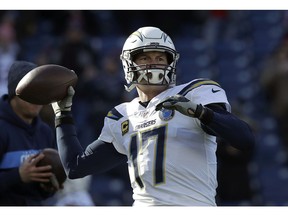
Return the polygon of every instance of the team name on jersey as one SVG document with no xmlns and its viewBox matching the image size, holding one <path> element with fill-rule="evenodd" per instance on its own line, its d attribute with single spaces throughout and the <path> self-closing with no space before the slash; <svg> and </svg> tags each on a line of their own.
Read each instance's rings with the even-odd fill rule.
<svg viewBox="0 0 288 216">
<path fill-rule="evenodd" d="M 149 121 L 148 121 L 138 125 L 136 125 L 135 129 L 138 130 L 143 128 L 148 127 L 152 125 L 156 124 L 156 119 L 153 120 Z"/>
</svg>

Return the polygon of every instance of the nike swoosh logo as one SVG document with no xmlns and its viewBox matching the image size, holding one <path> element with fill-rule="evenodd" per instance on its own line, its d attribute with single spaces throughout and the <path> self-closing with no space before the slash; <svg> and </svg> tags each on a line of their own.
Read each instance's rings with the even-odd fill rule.
<svg viewBox="0 0 288 216">
<path fill-rule="evenodd" d="M 217 89 L 219 90 L 214 90 L 212 87 L 212 93 L 215 93 L 220 91 L 222 90 Z"/>
</svg>

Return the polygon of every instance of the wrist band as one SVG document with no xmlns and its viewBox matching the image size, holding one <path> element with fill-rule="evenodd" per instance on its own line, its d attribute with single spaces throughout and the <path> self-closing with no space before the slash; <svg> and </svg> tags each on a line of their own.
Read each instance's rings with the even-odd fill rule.
<svg viewBox="0 0 288 216">
<path fill-rule="evenodd" d="M 194 117 L 200 119 L 201 119 L 202 116 L 204 112 L 204 107 L 200 104 L 198 104 L 195 111 L 194 112 Z"/>
<path fill-rule="evenodd" d="M 61 116 L 55 118 L 55 128 L 56 128 L 62 124 L 74 124 L 74 121 L 72 115 L 69 113 L 71 112 L 67 113 L 68 114 L 62 112 Z"/>
<path fill-rule="evenodd" d="M 213 110 L 210 109 L 206 107 L 203 107 L 203 110 L 200 116 L 199 115 L 199 120 L 205 125 L 209 124 L 212 121 L 214 114 Z"/>
</svg>

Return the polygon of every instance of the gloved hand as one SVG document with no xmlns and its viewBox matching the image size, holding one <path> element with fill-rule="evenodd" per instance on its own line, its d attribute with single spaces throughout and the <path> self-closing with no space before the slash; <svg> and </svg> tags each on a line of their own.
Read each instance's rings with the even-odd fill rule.
<svg viewBox="0 0 288 216">
<path fill-rule="evenodd" d="M 204 112 L 204 107 L 200 104 L 196 104 L 189 100 L 185 97 L 181 95 L 177 95 L 173 96 L 170 96 L 161 101 L 156 107 L 156 111 L 160 110 L 163 108 L 169 109 L 172 110 L 176 110 L 183 114 L 184 115 L 191 117 L 198 118 L 202 116 Z"/>
<path fill-rule="evenodd" d="M 62 101 L 54 102 L 51 104 L 55 114 L 55 116 L 60 116 L 62 111 L 71 111 L 72 102 L 75 91 L 73 87 L 71 86 L 70 85 L 67 91 L 67 95 L 64 99 L 60 100 Z"/>
</svg>

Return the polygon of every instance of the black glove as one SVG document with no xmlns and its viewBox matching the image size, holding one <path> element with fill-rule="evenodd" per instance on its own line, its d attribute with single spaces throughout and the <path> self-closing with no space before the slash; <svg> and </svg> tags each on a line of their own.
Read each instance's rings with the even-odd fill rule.
<svg viewBox="0 0 288 216">
<path fill-rule="evenodd" d="M 185 97 L 181 95 L 177 95 L 173 96 L 170 96 L 161 101 L 157 106 L 156 104 L 156 111 L 160 110 L 163 108 L 169 109 L 172 110 L 176 110 L 183 114 L 184 115 L 195 118 L 201 118 L 205 110 L 203 106 L 200 104 L 196 104 L 189 100 Z"/>
</svg>

